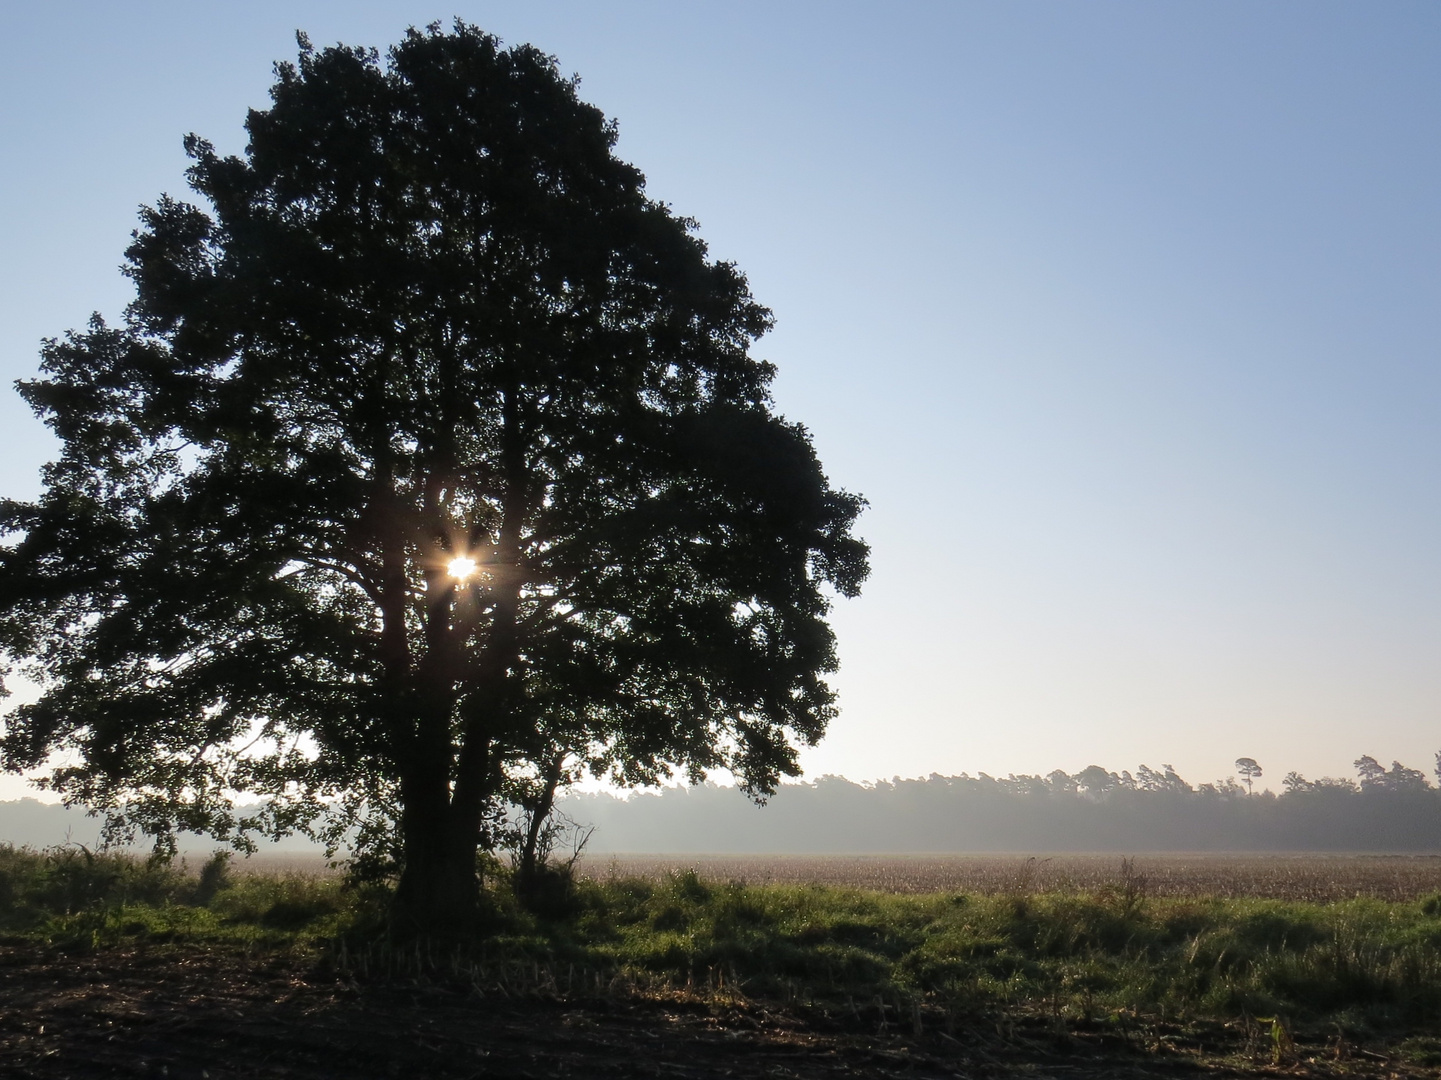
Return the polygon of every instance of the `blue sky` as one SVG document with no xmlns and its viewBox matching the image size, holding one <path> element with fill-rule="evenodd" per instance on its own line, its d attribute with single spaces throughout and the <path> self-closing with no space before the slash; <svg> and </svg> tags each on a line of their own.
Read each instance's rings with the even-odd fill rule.
<svg viewBox="0 0 1441 1080">
<path fill-rule="evenodd" d="M 1194 782 L 1226 775 L 1237 755 L 1259 758 L 1273 785 L 1287 769 L 1338 775 L 1362 752 L 1424 768 L 1441 745 L 1441 160 L 1441 8 L 1423 3 L 484 4 L 346 3 L 6 5 L 0 12 L 0 382 L 32 374 L 39 339 L 123 308 L 128 289 L 116 270 L 139 204 L 183 190 L 181 136 L 190 130 L 239 151 L 245 108 L 264 105 L 273 61 L 293 56 L 297 27 L 317 42 L 387 45 L 410 26 L 458 14 L 512 42 L 533 41 L 583 77 L 582 94 L 620 122 L 620 153 L 646 171 L 652 194 L 699 220 L 715 255 L 738 262 L 779 323 L 757 351 L 779 364 L 778 405 L 811 428 L 833 481 L 871 499 L 862 530 L 874 547 L 874 576 L 863 598 L 837 609 L 843 714 L 806 767 L 856 777 L 1171 763 Z M 51 445 L 21 402 L 0 392 L 0 489 L 30 495 Z"/>
</svg>

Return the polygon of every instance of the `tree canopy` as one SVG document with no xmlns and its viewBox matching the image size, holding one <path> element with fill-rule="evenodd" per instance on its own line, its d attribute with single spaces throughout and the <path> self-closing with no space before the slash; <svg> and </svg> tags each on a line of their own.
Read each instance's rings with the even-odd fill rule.
<svg viewBox="0 0 1441 1080">
<path fill-rule="evenodd" d="M 1254 781 L 1263 775 L 1263 769 L 1254 758 L 1247 757 L 1237 758 L 1234 764 L 1237 771 L 1246 785 L 1248 793 L 1253 790 Z"/>
<path fill-rule="evenodd" d="M 772 321 L 734 265 L 710 260 L 694 224 L 647 196 L 642 173 L 615 157 L 616 130 L 544 53 L 458 25 L 411 32 L 389 52 L 302 44 L 298 64 L 279 64 L 270 108 L 249 113 L 244 156 L 222 156 L 203 138 L 187 138 L 196 205 L 165 196 L 145 210 L 126 259 L 137 293 L 121 327 L 101 321 L 44 345 L 42 376 L 20 390 L 63 443 L 39 501 L 0 506 L 0 648 L 42 691 L 6 715 L 2 747 L 9 769 L 35 768 L 59 754 L 51 785 L 162 841 L 176 828 L 214 831 L 355 825 L 400 860 L 402 897 L 429 919 L 464 911 L 474 895 L 475 848 L 492 843 L 503 804 L 586 769 L 632 784 L 727 767 L 758 795 L 797 770 L 796 746 L 818 740 L 834 710 L 830 596 L 856 594 L 867 572 L 867 547 L 851 532 L 863 501 L 828 484 L 805 429 L 773 412 L 770 365 L 749 354 Z M 265 797 L 263 820 L 236 821 L 238 797 Z"/>
</svg>

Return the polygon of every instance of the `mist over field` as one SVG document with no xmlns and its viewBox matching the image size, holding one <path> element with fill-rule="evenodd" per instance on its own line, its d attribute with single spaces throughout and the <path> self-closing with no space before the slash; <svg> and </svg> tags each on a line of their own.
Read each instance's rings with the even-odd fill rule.
<svg viewBox="0 0 1441 1080">
<path fill-rule="evenodd" d="M 628 793 L 570 792 L 556 804 L 561 828 L 553 854 L 563 859 L 582 837 L 587 853 L 811 855 L 943 853 L 1325 852 L 1424 853 L 1441 851 L 1441 791 L 1420 771 L 1395 762 L 1389 770 L 1367 756 L 1357 760 L 1358 779 L 1327 777 L 1315 780 L 1287 773 L 1280 792 L 1249 790 L 1232 778 L 1193 786 L 1169 767 L 1112 773 L 1095 766 L 1074 775 L 939 776 L 864 784 L 833 776 L 783 786 L 762 806 L 734 787 L 709 784 Z M 80 810 L 25 800 L 0 804 L 0 841 L 35 847 L 99 841 L 100 821 Z M 316 850 L 298 836 L 263 850 L 277 853 Z M 210 850 L 215 842 L 203 837 L 181 837 L 182 850 Z"/>
<path fill-rule="evenodd" d="M 811 854 L 985 852 L 1427 852 L 1441 850 L 1441 792 L 1315 791 L 1245 796 L 1194 792 L 1121 791 L 1095 797 L 1080 792 L 1012 791 L 988 779 L 935 777 L 864 786 L 830 777 L 811 785 L 784 785 L 766 807 L 757 807 L 731 787 L 672 788 L 622 799 L 608 794 L 573 795 L 560 806 L 575 822 L 595 825 L 590 845 L 597 851 Z"/>
</svg>

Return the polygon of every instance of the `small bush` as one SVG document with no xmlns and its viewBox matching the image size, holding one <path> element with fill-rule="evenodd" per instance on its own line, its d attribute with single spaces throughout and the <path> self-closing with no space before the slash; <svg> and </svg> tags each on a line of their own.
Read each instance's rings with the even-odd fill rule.
<svg viewBox="0 0 1441 1080">
<path fill-rule="evenodd" d="M 209 905 L 224 921 L 233 925 L 251 925 L 277 930 L 296 931 L 324 922 L 333 922 L 346 907 L 347 897 L 343 882 L 336 879 L 297 875 L 289 875 L 282 877 L 245 876 L 238 879 L 228 887 L 216 893 Z"/>
<path fill-rule="evenodd" d="M 112 852 L 93 852 L 78 844 L 38 851 L 0 844 L 0 925 L 11 930 L 33 928 L 48 919 L 131 904 L 165 905 L 185 900 L 192 889 L 185 875 L 168 863 L 152 860 L 145 861 Z"/>
<path fill-rule="evenodd" d="M 515 870 L 512 879 L 515 897 L 524 909 L 544 919 L 555 920 L 571 917 L 578 911 L 579 899 L 575 876 L 571 867 L 563 864 L 540 863 Z"/>
<path fill-rule="evenodd" d="M 1397 1053 L 1404 1060 L 1413 1065 L 1434 1067 L 1441 1066 L 1441 1039 L 1428 1036 L 1416 1036 L 1405 1040 L 1397 1046 Z"/>
<path fill-rule="evenodd" d="M 230 870 L 231 852 L 215 851 L 206 863 L 202 865 L 193 895 L 193 902 L 200 905 L 208 905 L 219 892 L 234 885 Z"/>
</svg>

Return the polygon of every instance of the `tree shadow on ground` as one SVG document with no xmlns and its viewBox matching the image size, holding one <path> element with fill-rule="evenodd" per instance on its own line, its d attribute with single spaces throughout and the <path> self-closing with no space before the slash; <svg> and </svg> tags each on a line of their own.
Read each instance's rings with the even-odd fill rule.
<svg viewBox="0 0 1441 1080">
<path fill-rule="evenodd" d="M 854 1005 L 844 1016 L 715 995 L 649 995 L 612 988 L 601 994 L 549 995 L 397 979 L 363 982 L 320 973 L 312 961 L 284 955 L 249 957 L 235 951 L 175 947 L 115 948 L 79 956 L 24 945 L 0 948 L 6 1006 L 0 1016 L 0 1073 L 39 1080 L 166 1076 L 172 1080 L 266 1077 L 363 1080 L 401 1076 L 526 1078 L 783 1076 L 788 1077 L 1003 1077 L 1055 1072 L 1071 1076 L 1150 1077 L 1276 1075 L 1265 1046 L 1240 1026 L 1139 1028 L 1125 1039 L 1058 1026 L 1042 1015 L 977 1019 L 946 1031 L 921 1016 L 898 1016 L 881 1002 Z M 1396 1075 L 1397 1063 L 1382 1053 L 1301 1043 L 1284 1065 L 1287 1076 Z M 1407 1065 L 1406 1076 L 1441 1075 L 1441 1071 Z"/>
</svg>

